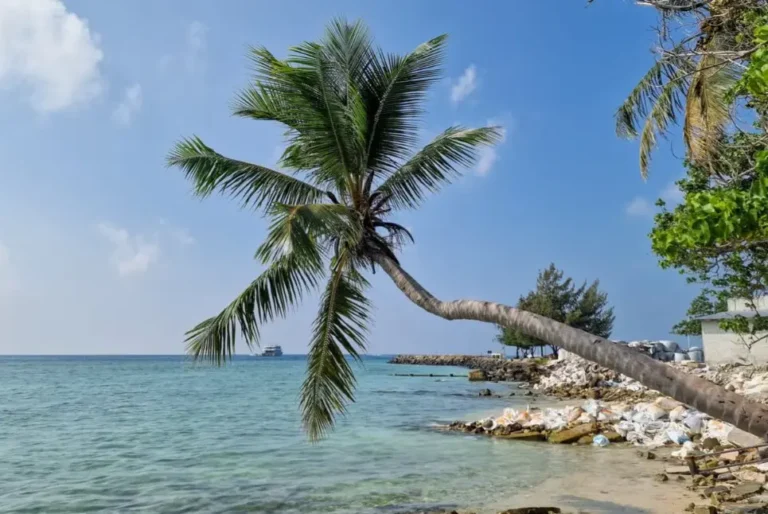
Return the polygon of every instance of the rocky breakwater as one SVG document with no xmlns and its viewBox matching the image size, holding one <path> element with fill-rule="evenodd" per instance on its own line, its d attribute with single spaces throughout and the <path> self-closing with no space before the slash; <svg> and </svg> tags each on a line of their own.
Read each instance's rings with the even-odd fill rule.
<svg viewBox="0 0 768 514">
<path fill-rule="evenodd" d="M 546 367 L 541 365 L 540 361 L 532 359 L 517 360 L 507 360 L 490 357 L 466 355 L 399 355 L 388 361 L 393 364 L 427 365 L 434 366 L 453 366 L 471 368 L 469 379 L 475 381 L 538 382 L 541 375 L 547 372 Z"/>
<path fill-rule="evenodd" d="M 551 361 L 539 375 L 533 389 L 548 395 L 563 399 L 600 399 L 606 401 L 638 401 L 652 399 L 658 397 L 659 393 L 651 390 L 631 378 L 569 353 L 567 359 Z"/>
</svg>

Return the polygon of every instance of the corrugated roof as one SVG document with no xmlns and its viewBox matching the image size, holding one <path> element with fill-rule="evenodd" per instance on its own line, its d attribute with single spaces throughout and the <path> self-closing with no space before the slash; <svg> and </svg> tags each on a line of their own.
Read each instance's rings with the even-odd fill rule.
<svg viewBox="0 0 768 514">
<path fill-rule="evenodd" d="M 705 321 L 708 320 L 716 320 L 733 319 L 739 316 L 746 318 L 750 318 L 755 317 L 757 313 L 762 317 L 768 317 L 768 310 L 751 310 L 735 311 L 727 311 L 698 317 L 693 319 Z"/>
</svg>

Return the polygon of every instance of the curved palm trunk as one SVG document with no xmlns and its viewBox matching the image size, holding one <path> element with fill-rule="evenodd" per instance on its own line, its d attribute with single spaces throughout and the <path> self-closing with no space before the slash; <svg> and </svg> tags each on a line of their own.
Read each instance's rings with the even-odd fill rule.
<svg viewBox="0 0 768 514">
<path fill-rule="evenodd" d="M 424 310 L 448 320 L 477 320 L 517 329 L 529 336 L 563 348 L 593 362 L 628 376 L 649 387 L 712 416 L 723 420 L 764 439 L 768 438 L 768 406 L 753 402 L 740 395 L 726 391 L 723 387 L 689 374 L 683 373 L 648 356 L 607 340 L 544 317 L 497 303 L 470 300 L 440 301 L 425 289 L 393 260 L 385 256 L 378 256 L 376 261 L 406 296 Z"/>
</svg>

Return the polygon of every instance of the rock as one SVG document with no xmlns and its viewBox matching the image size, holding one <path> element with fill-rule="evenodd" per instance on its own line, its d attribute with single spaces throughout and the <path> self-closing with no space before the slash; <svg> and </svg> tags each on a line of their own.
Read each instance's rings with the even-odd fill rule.
<svg viewBox="0 0 768 514">
<path fill-rule="evenodd" d="M 608 441 L 612 443 L 616 442 L 620 442 L 624 440 L 624 437 L 623 437 L 618 433 L 614 431 L 605 431 L 601 434 L 604 436 L 608 439 Z"/>
<path fill-rule="evenodd" d="M 697 506 L 693 509 L 693 513 L 696 514 L 718 514 L 718 510 L 716 507 L 709 505 L 705 506 Z"/>
<path fill-rule="evenodd" d="M 586 423 L 572 428 L 566 429 L 551 433 L 549 437 L 549 442 L 556 444 L 567 444 L 576 441 L 584 436 L 593 434 L 597 431 L 597 427 L 596 423 Z"/>
<path fill-rule="evenodd" d="M 765 443 L 762 439 L 754 435 L 734 427 L 728 434 L 727 438 L 730 443 L 740 447 L 746 447 L 759 445 Z"/>
<path fill-rule="evenodd" d="M 765 474 L 755 471 L 747 469 L 742 469 L 744 470 L 734 471 L 733 474 L 735 477 L 746 482 L 752 482 L 760 484 L 766 484 L 766 478 Z"/>
<path fill-rule="evenodd" d="M 589 435 L 585 435 L 578 439 L 577 444 L 582 445 L 591 445 L 593 441 L 593 436 Z"/>
<path fill-rule="evenodd" d="M 702 448 L 706 450 L 713 450 L 720 445 L 719 441 L 718 440 L 714 438 L 709 437 L 702 440 L 701 444 Z"/>
<path fill-rule="evenodd" d="M 670 479 L 669 478 L 665 473 L 662 473 L 654 475 L 654 480 L 658 482 L 666 482 Z"/>
<path fill-rule="evenodd" d="M 669 412 L 679 407 L 681 407 L 684 405 L 682 403 L 667 397 L 658 397 L 654 402 L 654 404 L 662 409 L 667 412 Z"/>
<path fill-rule="evenodd" d="M 721 485 L 720 486 L 716 486 L 708 487 L 704 489 L 703 494 L 708 497 L 712 495 L 713 494 L 717 494 L 724 493 L 730 490 L 729 489 L 729 488 Z"/>
<path fill-rule="evenodd" d="M 529 507 L 525 508 L 518 508 L 510 509 L 503 511 L 499 512 L 499 514 L 558 514 L 562 512 L 560 508 L 552 507 Z"/>
<path fill-rule="evenodd" d="M 719 512 L 723 514 L 768 514 L 768 507 L 765 503 L 759 504 L 751 504 L 731 503 L 721 503 Z"/>
<path fill-rule="evenodd" d="M 643 459 L 652 460 L 656 459 L 656 456 L 654 452 L 643 450 L 638 450 L 637 453 L 638 456 Z"/>
<path fill-rule="evenodd" d="M 735 462 L 739 457 L 739 452 L 737 451 L 729 451 L 731 452 L 724 453 L 719 456 L 720 460 L 727 462 Z"/>
<path fill-rule="evenodd" d="M 479 392 L 479 396 L 484 397 L 488 397 L 492 396 L 492 392 L 490 389 L 486 388 L 487 389 L 483 389 Z"/>
<path fill-rule="evenodd" d="M 489 419 L 483 422 L 482 427 L 487 430 L 491 429 L 494 425 L 494 421 Z"/>
<path fill-rule="evenodd" d="M 485 381 L 487 380 L 487 376 L 484 370 L 470 370 L 468 374 L 468 377 L 469 381 Z"/>
<path fill-rule="evenodd" d="M 546 435 L 543 433 L 535 431 L 531 431 L 529 432 L 517 432 L 506 435 L 499 436 L 499 438 L 506 439 L 510 439 L 528 441 L 542 441 L 546 440 Z"/>
<path fill-rule="evenodd" d="M 740 484 L 736 486 L 731 490 L 729 495 L 731 499 L 736 501 L 747 498 L 761 492 L 762 488 L 763 488 L 762 484 L 757 483 L 753 482 L 746 482 Z"/>
</svg>

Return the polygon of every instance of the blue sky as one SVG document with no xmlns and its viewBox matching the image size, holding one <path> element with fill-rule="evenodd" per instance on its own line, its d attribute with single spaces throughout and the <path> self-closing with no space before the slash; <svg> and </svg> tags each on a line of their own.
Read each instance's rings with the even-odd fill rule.
<svg viewBox="0 0 768 514">
<path fill-rule="evenodd" d="M 435 294 L 446 299 L 465 297 L 512 303 L 532 287 L 538 270 L 553 262 L 578 280 L 599 278 L 616 310 L 615 338 L 665 338 L 697 291 L 674 272 L 659 269 L 648 239 L 655 197 L 676 197 L 672 184 L 682 173 L 680 139 L 661 142 L 647 184 L 639 178 L 636 143 L 620 140 L 614 135 L 613 112 L 652 61 L 654 13 L 627 0 L 521 2 L 369 2 L 336 0 L 324 2 L 185 1 L 7 0 L 0 4 L 0 259 L 0 353 L 182 353 L 184 331 L 222 308 L 261 270 L 251 257 L 264 234 L 264 221 L 223 198 L 195 199 L 179 171 L 164 169 L 164 157 L 176 139 L 196 133 L 221 153 L 271 166 L 282 148 L 279 126 L 232 118 L 227 111 L 235 92 L 248 82 L 246 45 L 263 45 L 282 56 L 290 45 L 320 37 L 324 26 L 334 15 L 365 19 L 381 47 L 401 53 L 438 34 L 450 34 L 445 80 L 433 89 L 423 127 L 424 138 L 452 124 L 483 125 L 490 121 L 504 125 L 507 139 L 457 182 L 429 200 L 420 211 L 403 213 L 399 219 L 413 231 L 417 244 L 404 250 L 403 265 Z M 371 353 L 482 352 L 492 347 L 493 326 L 439 320 L 411 305 L 382 274 L 373 277 L 376 322 L 370 337 Z M 303 353 L 317 305 L 312 298 L 287 319 L 263 329 L 265 344 L 282 344 L 288 353 Z"/>
</svg>

